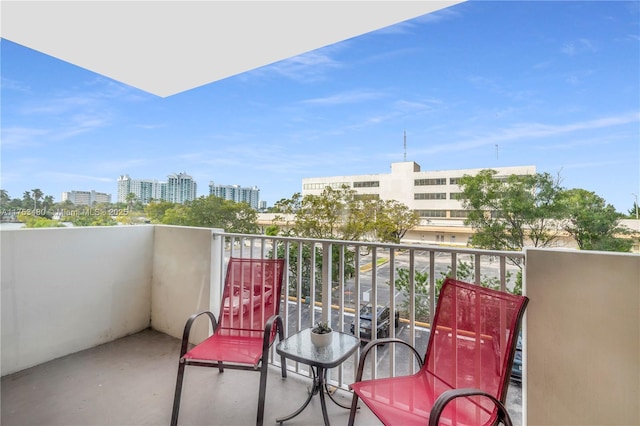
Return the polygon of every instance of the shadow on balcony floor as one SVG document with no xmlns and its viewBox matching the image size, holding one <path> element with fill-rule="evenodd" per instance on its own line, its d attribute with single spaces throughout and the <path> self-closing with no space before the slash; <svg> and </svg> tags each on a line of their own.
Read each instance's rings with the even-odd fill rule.
<svg viewBox="0 0 640 426">
<path fill-rule="evenodd" d="M 2 378 L 1 387 L 1 412 L 0 423 L 4 426 L 26 426 L 49 425 L 81 426 L 168 425 L 170 420 L 180 341 L 149 329 L 119 340 L 42 364 Z M 191 367 L 186 370 L 179 425 L 255 425 L 259 373 L 229 370 L 220 375 L 217 370 Z M 281 379 L 278 368 L 272 366 L 268 380 L 267 405 L 265 412 L 265 425 L 275 424 L 275 418 L 293 412 L 304 400 L 309 379 L 291 372 L 286 380 Z M 315 398 L 302 414 L 283 425 L 323 425 L 319 399 Z M 348 411 L 328 402 L 332 424 L 347 424 Z M 366 409 L 357 415 L 356 425 L 380 425 L 376 418 Z M 342 402 L 348 403 L 349 393 L 337 392 Z"/>
</svg>

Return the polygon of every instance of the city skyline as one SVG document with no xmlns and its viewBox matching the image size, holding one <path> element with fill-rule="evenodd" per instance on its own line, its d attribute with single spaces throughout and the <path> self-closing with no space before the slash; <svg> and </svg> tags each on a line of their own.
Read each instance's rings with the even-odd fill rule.
<svg viewBox="0 0 640 426">
<path fill-rule="evenodd" d="M 391 163 L 405 160 L 418 162 L 424 171 L 535 165 L 538 171 L 560 176 L 564 187 L 591 190 L 626 214 L 640 192 L 640 34 L 639 2 L 493 2 L 470 1 L 163 99 L 2 39 L 2 158 L 1 185 L 13 199 L 36 187 L 59 200 L 62 192 L 78 189 L 117 194 L 117 176 L 127 174 L 138 177 L 165 176 L 164 170 L 186 170 L 196 182 L 224 182 L 245 187 L 259 186 L 261 199 L 270 205 L 301 190 L 302 178 L 387 173 Z M 208 195 L 204 183 L 196 196 Z"/>
</svg>

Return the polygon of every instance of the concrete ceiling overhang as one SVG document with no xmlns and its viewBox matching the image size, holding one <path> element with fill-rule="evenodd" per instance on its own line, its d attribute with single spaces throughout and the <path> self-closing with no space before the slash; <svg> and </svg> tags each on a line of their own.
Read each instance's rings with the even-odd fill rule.
<svg viewBox="0 0 640 426">
<path fill-rule="evenodd" d="M 326 0 L 314 1 L 150 1 L 59 1 L 3 0 L 1 4 L 1 34 L 3 38 L 161 97 L 166 97 L 247 71 L 460 3 L 465 0 L 369 1 L 365 0 L 343 1 Z"/>
</svg>

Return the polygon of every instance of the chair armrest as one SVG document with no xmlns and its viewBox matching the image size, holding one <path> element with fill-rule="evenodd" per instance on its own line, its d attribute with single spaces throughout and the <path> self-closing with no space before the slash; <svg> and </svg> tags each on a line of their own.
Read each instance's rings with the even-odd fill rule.
<svg viewBox="0 0 640 426">
<path fill-rule="evenodd" d="M 211 323 L 212 329 L 215 333 L 217 326 L 217 321 L 215 316 L 212 312 L 208 311 L 201 311 L 190 316 L 185 325 L 183 333 L 180 357 L 186 354 L 188 348 L 190 331 L 193 324 L 198 317 L 204 314 L 208 316 Z"/>
<path fill-rule="evenodd" d="M 355 382 L 361 381 L 366 360 L 366 358 L 371 350 L 375 347 L 386 344 L 399 344 L 403 345 L 407 347 L 412 351 L 419 363 L 421 368 L 423 364 L 423 361 L 420 355 L 415 348 L 408 343 L 400 339 L 396 338 L 381 338 L 369 342 L 363 349 L 360 356 Z"/>
<path fill-rule="evenodd" d="M 498 411 L 496 420 L 501 420 L 505 426 L 512 426 L 512 422 L 504 404 L 492 395 L 478 389 L 470 388 L 463 388 L 459 389 L 453 389 L 443 392 L 436 400 L 431 410 L 429 418 L 429 426 L 438 426 L 440 417 L 447 404 L 454 399 L 461 397 L 476 396 L 481 396 L 489 398 L 495 404 Z"/>
<path fill-rule="evenodd" d="M 263 353 L 266 353 L 271 343 L 271 334 L 274 324 L 280 340 L 284 340 L 284 328 L 282 319 L 280 315 L 273 315 L 266 321 L 263 339 Z"/>
</svg>

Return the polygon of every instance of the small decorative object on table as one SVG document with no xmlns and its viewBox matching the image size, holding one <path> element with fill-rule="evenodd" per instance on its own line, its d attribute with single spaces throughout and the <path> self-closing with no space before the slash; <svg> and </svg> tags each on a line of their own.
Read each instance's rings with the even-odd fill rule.
<svg viewBox="0 0 640 426">
<path fill-rule="evenodd" d="M 329 322 L 317 322 L 315 327 L 312 328 L 311 333 L 311 339 L 313 344 L 318 347 L 322 347 L 326 346 L 331 343 L 332 337 L 332 330 L 328 323 Z"/>
</svg>

